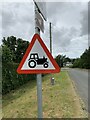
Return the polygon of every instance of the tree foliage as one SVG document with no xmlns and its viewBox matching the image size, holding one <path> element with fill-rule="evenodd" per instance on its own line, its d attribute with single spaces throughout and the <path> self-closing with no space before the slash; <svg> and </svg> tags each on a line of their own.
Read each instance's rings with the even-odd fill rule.
<svg viewBox="0 0 90 120">
<path fill-rule="evenodd" d="M 27 41 L 23 41 L 23 40 L 19 38 L 20 39 L 17 39 L 16 49 L 15 53 L 16 57 L 15 62 L 18 62 L 16 63 L 20 62 L 23 56 L 24 55 L 27 48 L 29 44 L 29 42 Z M 18 58 L 18 59 L 17 60 L 17 58 Z"/>
<path fill-rule="evenodd" d="M 2 46 L 2 60 L 4 63 L 11 62 L 12 62 L 13 58 L 13 55 L 9 48 L 5 45 L 6 46 Z"/>
<path fill-rule="evenodd" d="M 2 94 L 5 94 L 11 91 L 12 90 L 14 90 L 18 88 L 22 85 L 26 83 L 31 80 L 35 80 L 36 76 L 35 74 L 30 75 L 24 74 L 26 75 L 20 75 L 22 74 L 19 75 L 16 71 L 17 68 L 19 64 L 17 63 L 4 63 L 2 69 Z"/>
<path fill-rule="evenodd" d="M 25 41 L 20 38 L 16 39 L 16 37 L 12 36 L 8 37 L 7 38 L 3 37 L 2 42 L 3 42 L 3 46 L 7 46 L 8 49 L 10 49 L 10 51 L 13 55 L 12 61 L 16 63 L 19 63 L 21 60 L 29 44 L 29 42 L 27 41 Z"/>
<path fill-rule="evenodd" d="M 27 41 L 25 41 L 20 38 L 16 39 L 16 37 L 12 36 L 5 38 L 4 36 L 2 40 L 3 44 L 2 45 L 2 50 L 0 46 L 0 59 L 2 55 L 2 93 L 5 94 L 19 87 L 29 81 L 36 78 L 34 77 L 37 76 L 33 74 L 31 75 L 21 75 L 17 74 L 17 68 L 27 48 L 29 44 L 29 42 Z M 0 67 L 1 69 L 1 64 Z M 1 58 L 0 60 L 1 62 Z"/>
<path fill-rule="evenodd" d="M 79 57 L 81 58 L 77 58 L 74 62 L 73 67 L 85 68 L 90 69 L 90 46 L 89 48 L 85 50 L 85 52 Z"/>
<path fill-rule="evenodd" d="M 57 55 L 55 59 L 57 63 L 60 67 L 64 67 L 62 66 L 66 65 L 67 62 L 71 62 L 71 60 L 68 56 L 67 58 L 66 55 L 58 55 L 58 57 Z"/>
<path fill-rule="evenodd" d="M 0 64 L 2 61 L 2 47 L 0 45 Z"/>
</svg>

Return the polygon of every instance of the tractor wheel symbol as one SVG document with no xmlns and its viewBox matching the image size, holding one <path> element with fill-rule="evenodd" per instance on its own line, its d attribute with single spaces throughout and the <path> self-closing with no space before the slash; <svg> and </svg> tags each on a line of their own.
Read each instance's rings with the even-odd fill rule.
<svg viewBox="0 0 90 120">
<path fill-rule="evenodd" d="M 44 68 L 46 68 L 48 67 L 48 63 L 46 63 L 48 62 L 44 63 L 43 67 L 44 65 Z"/>
<path fill-rule="evenodd" d="M 28 62 L 28 66 L 31 68 L 35 68 L 36 66 L 36 62 L 33 60 L 31 60 Z"/>
</svg>

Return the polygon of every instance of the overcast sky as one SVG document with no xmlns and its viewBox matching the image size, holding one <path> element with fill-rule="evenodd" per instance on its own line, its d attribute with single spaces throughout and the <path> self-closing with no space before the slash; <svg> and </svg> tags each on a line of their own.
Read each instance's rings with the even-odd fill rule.
<svg viewBox="0 0 90 120">
<path fill-rule="evenodd" d="M 53 23 L 52 24 L 52 30 L 53 56 L 60 54 L 66 55 L 71 58 L 78 57 L 83 53 L 88 46 L 88 3 L 86 2 L 47 2 L 46 4 L 47 20 L 48 21 L 44 22 L 45 27 L 45 31 L 43 35 L 43 33 L 41 33 L 41 36 L 47 47 L 49 48 L 50 44 L 49 43 L 49 22 Z M 5 37 L 10 36 L 12 35 L 18 37 L 16 38 L 21 38 L 25 40 L 31 41 L 32 38 L 34 34 L 34 11 L 34 3 L 32 2 L 22 2 L 18 3 L 14 2 L 12 3 L 3 3 L 2 6 L 2 10 L 0 6 L 0 22 L 2 19 L 2 27 L 0 27 L 0 33 L 1 33 L 2 30 L 2 35 L 0 34 L 0 41 L 5 35 Z M 1 40 L 0 43 L 1 45 Z"/>
</svg>

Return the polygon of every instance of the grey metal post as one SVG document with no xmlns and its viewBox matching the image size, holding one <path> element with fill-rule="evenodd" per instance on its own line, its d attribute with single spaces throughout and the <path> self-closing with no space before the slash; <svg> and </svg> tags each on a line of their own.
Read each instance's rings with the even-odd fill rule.
<svg viewBox="0 0 90 120">
<path fill-rule="evenodd" d="M 37 74 L 37 94 L 38 108 L 38 118 L 43 118 L 42 105 L 42 78 L 41 74 Z M 36 11 L 38 11 L 36 4 L 35 7 L 35 33 L 39 34 L 40 36 L 40 30 L 36 25 Z"/>
</svg>

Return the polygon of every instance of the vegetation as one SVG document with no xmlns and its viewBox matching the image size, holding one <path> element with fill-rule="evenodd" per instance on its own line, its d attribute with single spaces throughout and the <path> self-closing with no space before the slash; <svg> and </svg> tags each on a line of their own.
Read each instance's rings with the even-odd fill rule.
<svg viewBox="0 0 90 120">
<path fill-rule="evenodd" d="M 11 37 L 7 37 L 7 39 L 4 37 L 2 41 L 3 42 L 2 47 L 2 51 L 0 46 L 0 59 L 1 57 L 1 50 L 2 52 L 2 94 L 5 94 L 11 91 L 12 90 L 17 89 L 17 88 L 31 80 L 35 79 L 35 75 L 34 74 L 32 75 L 21 75 L 17 74 L 17 72 L 16 71 L 19 64 L 29 44 L 29 42 L 27 41 L 25 41 L 19 38 L 17 40 L 16 37 L 12 36 Z M 1 58 L 0 61 L 1 63 Z M 0 66 L 1 68 L 1 64 Z"/>
<path fill-rule="evenodd" d="M 13 62 L 18 63 L 20 62 L 29 44 L 29 42 L 27 41 L 25 41 L 20 38 L 16 39 L 16 37 L 12 36 L 8 37 L 7 36 L 7 40 L 4 36 L 2 40 L 3 44 L 2 47 L 3 45 L 3 52 L 4 59 L 7 59 L 7 55 L 6 57 L 7 54 L 9 55 L 13 55 L 11 57 Z M 7 52 L 7 48 L 8 49 L 8 53 L 5 54 L 4 53 Z"/>
<path fill-rule="evenodd" d="M 4 62 L 2 69 L 2 78 L 3 76 L 2 85 L 2 94 L 5 94 L 11 91 L 12 90 L 17 89 L 17 88 L 31 80 L 34 80 L 35 79 L 35 75 L 20 75 L 16 73 L 16 70 L 19 64 L 15 63 L 7 63 L 5 64 Z"/>
<path fill-rule="evenodd" d="M 58 57 L 57 55 L 55 59 L 57 63 L 60 67 L 61 67 L 65 66 L 67 62 L 72 62 L 72 60 L 68 57 L 65 56 L 67 55 L 58 55 Z"/>
<path fill-rule="evenodd" d="M 13 58 L 13 54 L 7 46 L 5 45 L 6 46 L 2 46 L 2 52 L 3 52 L 2 56 L 2 60 L 4 63 L 11 62 L 12 62 Z"/>
<path fill-rule="evenodd" d="M 43 77 L 42 91 L 43 103 L 43 117 L 46 118 L 84 118 L 86 117 L 84 114 L 85 111 L 82 110 L 80 105 L 79 100 L 75 92 L 71 82 L 66 71 L 62 71 L 61 73 L 57 74 L 53 74 L 54 79 L 55 77 L 55 85 L 51 85 L 50 82 L 50 77 L 51 79 L 52 75 L 49 74 L 49 75 Z M 6 118 L 37 118 L 37 92 L 36 81 L 34 80 L 35 81 L 31 81 L 26 84 L 22 86 L 17 90 L 13 91 L 8 94 L 3 96 L 3 117 Z"/>
<path fill-rule="evenodd" d="M 18 75 L 16 72 L 16 70 L 26 50 L 29 44 L 29 42 L 21 39 L 22 38 L 17 38 L 13 36 L 11 36 L 6 38 L 4 37 L 3 36 L 2 43 L 3 41 L 2 47 L 2 51 L 0 46 L 0 68 L 2 67 L 2 89 L 2 93 L 5 94 L 17 88 L 21 85 L 22 85 L 28 81 L 34 79 L 35 79 L 35 75 Z M 81 57 L 75 60 L 76 59 L 71 59 L 67 57 L 65 56 L 67 55 L 60 55 L 56 56 L 56 58 L 55 59 L 59 66 L 61 67 L 65 66 L 67 62 L 71 62 L 73 63 L 73 67 L 88 68 L 90 68 L 90 46 L 89 49 L 84 52 Z M 1 55 L 2 57 L 2 66 L 1 65 Z M 1 85 L 1 81 L 0 83 Z"/>
<path fill-rule="evenodd" d="M 1 63 L 1 55 L 2 57 L 2 83 L 3 103 L 3 117 L 6 118 L 31 118 L 37 117 L 37 108 L 36 87 L 36 83 L 35 79 L 36 75 L 20 75 L 16 73 L 16 70 L 29 44 L 30 43 L 19 38 L 17 40 L 16 37 L 12 36 L 10 38 L 9 36 L 6 40 L 5 36 L 2 41 L 3 41 L 2 47 L 2 53 L 1 51 L 1 46 L 0 49 L 0 63 Z M 53 75 L 54 79 L 55 77 L 55 84 L 54 86 L 50 85 L 50 77 L 51 79 L 52 75 L 49 74 L 49 75 L 43 77 L 43 89 L 42 87 L 43 95 L 43 113 L 44 117 L 49 117 L 54 118 L 52 117 L 59 118 L 59 117 L 66 118 L 79 117 L 83 117 L 83 112 L 80 105 L 78 98 L 72 86 L 72 84 L 70 80 L 66 71 L 63 71 L 63 72 Z M 55 59 L 57 62 L 59 66 L 63 67 L 66 62 L 72 62 L 72 60 L 71 59 L 67 57 L 62 55 L 58 55 Z M 83 57 L 82 55 L 80 59 L 87 60 L 85 59 L 88 53 L 87 50 Z M 74 64 L 75 64 L 76 60 L 74 61 L 73 59 Z M 0 68 L 1 68 L 1 64 L 0 64 Z M 87 66 L 89 65 L 84 64 Z M 79 58 L 78 62 L 80 60 Z M 0 82 L 1 84 L 1 80 Z"/>
<path fill-rule="evenodd" d="M 68 57 L 65 56 L 67 55 L 60 55 L 56 56 L 55 61 L 56 59 L 56 61 L 60 67 L 66 66 L 66 64 L 67 62 L 72 63 L 72 66 L 69 67 L 77 68 L 81 68 L 90 69 L 90 46 L 89 48 L 85 50 L 85 52 L 79 57 L 81 58 L 73 59 L 72 59 Z"/>
<path fill-rule="evenodd" d="M 89 48 L 85 50 L 85 52 L 79 57 L 81 58 L 78 58 L 74 61 L 73 68 L 83 68 L 90 69 L 90 46 Z"/>
</svg>

